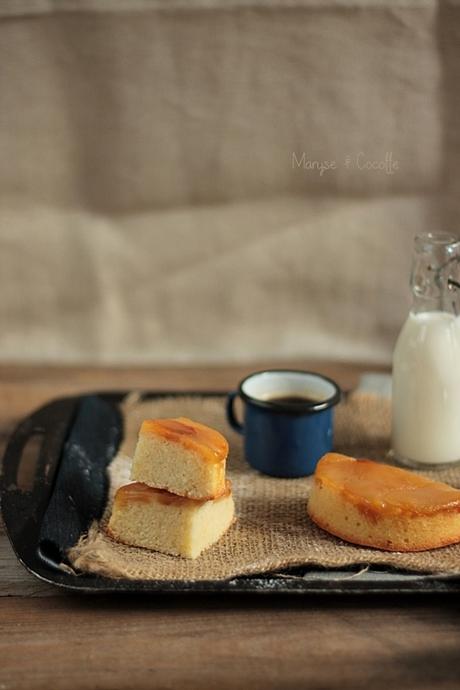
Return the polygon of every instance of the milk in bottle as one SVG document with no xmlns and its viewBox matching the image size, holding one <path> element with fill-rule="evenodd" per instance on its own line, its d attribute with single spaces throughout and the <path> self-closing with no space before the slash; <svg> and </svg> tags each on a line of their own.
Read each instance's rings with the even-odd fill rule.
<svg viewBox="0 0 460 690">
<path fill-rule="evenodd" d="M 459 288 L 457 275 L 460 258 L 460 240 L 452 235 L 429 233 L 415 237 L 415 250 L 411 283 L 414 296 L 413 306 L 400 334 L 394 351 L 393 364 L 392 444 L 394 456 L 403 463 L 413 466 L 438 465 L 460 461 L 460 318 L 457 314 Z"/>
</svg>

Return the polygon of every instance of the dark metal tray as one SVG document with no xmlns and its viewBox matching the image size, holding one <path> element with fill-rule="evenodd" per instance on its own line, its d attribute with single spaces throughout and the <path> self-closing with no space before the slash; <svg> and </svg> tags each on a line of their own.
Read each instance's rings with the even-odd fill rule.
<svg viewBox="0 0 460 690">
<path fill-rule="evenodd" d="M 107 492 L 106 467 L 116 452 L 122 437 L 122 423 L 119 404 L 126 392 L 96 394 L 55 400 L 39 409 L 24 420 L 13 433 L 5 452 L 1 482 L 2 513 L 8 536 L 19 560 L 33 575 L 46 582 L 70 590 L 85 592 L 134 592 L 157 593 L 175 592 L 256 593 L 324 593 L 339 594 L 366 593 L 439 593 L 460 592 L 460 577 L 428 575 L 363 567 L 337 570 L 297 568 L 286 572 L 240 577 L 224 581 L 137 581 L 121 579 L 115 580 L 85 573 L 64 572 L 59 566 L 67 550 L 103 511 Z M 147 397 L 179 396 L 184 393 L 154 392 Z M 186 393 L 198 396 L 214 396 L 220 393 Z"/>
</svg>

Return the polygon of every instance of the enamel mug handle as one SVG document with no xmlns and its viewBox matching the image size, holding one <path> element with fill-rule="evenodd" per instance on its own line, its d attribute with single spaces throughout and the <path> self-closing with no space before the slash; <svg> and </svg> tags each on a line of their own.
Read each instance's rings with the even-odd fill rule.
<svg viewBox="0 0 460 690">
<path fill-rule="evenodd" d="M 239 395 L 238 391 L 234 391 L 229 393 L 227 398 L 226 405 L 226 410 L 228 422 L 235 431 L 241 434 L 244 434 L 244 429 L 243 424 L 240 423 L 236 417 L 234 407 L 234 401 Z"/>
</svg>

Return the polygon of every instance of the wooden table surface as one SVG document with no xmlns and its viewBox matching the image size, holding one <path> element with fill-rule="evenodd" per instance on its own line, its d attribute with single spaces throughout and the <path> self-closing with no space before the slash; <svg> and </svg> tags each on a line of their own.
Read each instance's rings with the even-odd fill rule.
<svg viewBox="0 0 460 690">
<path fill-rule="evenodd" d="M 89 596 L 65 594 L 30 577 L 16 561 L 4 533 L 0 531 L 0 690 L 15 688 L 96 688 L 101 689 L 146 688 L 214 689 L 331 688 L 343 689 L 460 688 L 460 608 L 457 596 L 358 597 L 322 597 L 150 596 Z M 91 390 L 132 388 L 184 390 L 201 389 L 221 390 L 231 388 L 248 371 L 277 363 L 270 362 L 251 366 L 147 369 L 12 367 L 0 366 L 0 437 L 3 448 L 9 433 L 20 418 L 52 397 Z M 346 389 L 354 386 L 365 367 L 317 363 L 309 367 L 335 377 Z M 307 363 L 297 361 L 296 366 L 307 367 Z"/>
</svg>

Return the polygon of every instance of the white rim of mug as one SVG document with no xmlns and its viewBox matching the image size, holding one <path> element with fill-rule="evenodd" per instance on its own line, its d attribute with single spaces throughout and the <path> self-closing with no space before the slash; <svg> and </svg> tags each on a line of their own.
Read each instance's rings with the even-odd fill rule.
<svg viewBox="0 0 460 690">
<path fill-rule="evenodd" d="M 300 414 L 320 412 L 328 409 L 339 403 L 342 397 L 342 391 L 338 384 L 332 379 L 322 374 L 307 370 L 285 369 L 267 369 L 254 372 L 245 377 L 240 383 L 238 387 L 238 393 L 243 400 L 256 406 L 283 413 L 296 414 Z M 329 384 L 334 388 L 334 393 L 329 397 L 323 400 L 317 402 L 293 403 L 281 403 L 270 400 L 263 400 L 252 396 L 244 391 L 244 384 L 252 378 L 263 374 L 298 374 L 316 378 Z"/>
</svg>

